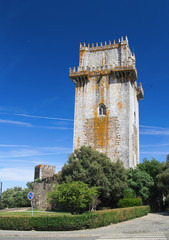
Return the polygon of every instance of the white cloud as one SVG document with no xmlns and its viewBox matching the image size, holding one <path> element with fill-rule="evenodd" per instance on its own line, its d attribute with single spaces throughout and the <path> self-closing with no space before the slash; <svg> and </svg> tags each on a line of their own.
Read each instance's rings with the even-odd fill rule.
<svg viewBox="0 0 169 240">
<path fill-rule="evenodd" d="M 31 124 L 26 122 L 16 121 L 4 119 L 0 119 L 0 123 L 7 124 L 12 124 L 21 126 L 26 127 L 32 127 L 32 125 Z"/>
<path fill-rule="evenodd" d="M 22 145 L 5 145 L 1 144 L 0 147 L 3 150 L 0 150 L 0 159 L 9 159 L 27 157 L 43 156 L 50 155 L 67 154 L 68 154 L 72 152 L 72 148 L 53 147 L 37 147 Z M 12 150 L 9 149 L 12 148 Z"/>
<path fill-rule="evenodd" d="M 32 126 L 35 128 L 39 128 L 50 129 L 54 129 L 67 130 L 71 130 L 74 128 L 66 127 L 62 127 L 48 126 Z"/>
<path fill-rule="evenodd" d="M 169 135 L 169 129 L 167 128 L 158 127 L 154 126 L 148 126 L 140 125 L 140 134 L 143 135 Z"/>
<path fill-rule="evenodd" d="M 71 122 L 75 120 L 71 119 L 60 118 L 52 117 L 40 116 L 25 114 L 12 114 L 15 115 L 25 117 L 31 118 L 46 119 L 52 120 L 67 121 L 71 121 Z"/>
<path fill-rule="evenodd" d="M 169 153 L 167 152 L 157 151 L 155 152 L 151 151 L 153 152 L 149 151 L 142 151 L 139 153 L 144 154 L 149 154 L 156 155 L 154 154 L 159 155 L 166 155 Z"/>
<path fill-rule="evenodd" d="M 22 147 L 20 148 L 25 147 L 32 147 L 28 145 L 12 145 L 4 144 L 0 144 L 0 147 L 9 148 L 15 148 Z"/>
<path fill-rule="evenodd" d="M 169 146 L 169 143 L 163 143 L 161 144 L 143 144 L 139 146 L 141 147 L 162 147 Z"/>
<path fill-rule="evenodd" d="M 5 119 L 0 119 L 0 123 L 5 124 L 10 124 L 19 126 L 24 127 L 38 128 L 49 129 L 54 129 L 59 130 L 57 129 L 64 130 L 71 130 L 74 129 L 69 127 L 65 127 L 57 126 L 59 127 L 55 126 L 43 126 L 33 125 L 30 123 L 26 122 L 16 121 Z"/>
<path fill-rule="evenodd" d="M 158 129 L 165 130 L 166 128 L 154 126 L 140 125 L 140 128 L 147 128 L 151 129 L 149 128 L 154 129 Z"/>
<path fill-rule="evenodd" d="M 22 181 L 26 182 L 28 181 L 32 181 L 34 173 L 34 169 L 30 169 L 16 168 L 1 168 L 0 171 L 0 175 L 1 181 Z"/>
</svg>

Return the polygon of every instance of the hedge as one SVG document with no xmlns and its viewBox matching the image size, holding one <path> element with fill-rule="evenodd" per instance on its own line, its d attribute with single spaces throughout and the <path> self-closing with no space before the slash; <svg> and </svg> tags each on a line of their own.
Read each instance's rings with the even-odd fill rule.
<svg viewBox="0 0 169 240">
<path fill-rule="evenodd" d="M 131 207 L 136 206 L 142 206 L 142 199 L 140 198 L 122 198 L 124 199 L 120 199 L 118 203 L 118 207 L 121 208 Z"/>
<path fill-rule="evenodd" d="M 116 209 L 101 211 L 91 212 L 80 215 L 60 216 L 54 216 L 32 217 L 5 217 L 7 216 L 0 217 L 0 230 L 25 230 L 48 231 L 67 231 L 84 229 L 95 228 L 99 227 L 106 226 L 112 223 L 116 223 L 127 220 L 143 216 L 149 213 L 149 206 L 143 206 L 139 207 L 134 207 L 122 209 Z"/>
</svg>

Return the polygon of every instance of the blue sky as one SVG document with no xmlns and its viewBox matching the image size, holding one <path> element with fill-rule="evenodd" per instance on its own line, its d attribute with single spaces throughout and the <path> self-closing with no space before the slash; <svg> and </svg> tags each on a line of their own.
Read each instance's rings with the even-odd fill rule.
<svg viewBox="0 0 169 240">
<path fill-rule="evenodd" d="M 169 75 L 168 71 L 169 65 L 169 19 L 168 15 L 169 9 L 169 0 L 153 1 L 136 1 L 132 0 L 110 1 L 87 1 L 24 0 L 0 0 L 0 7 L 0 113 L 0 179 L 3 183 L 3 190 L 9 187 L 18 186 L 24 187 L 26 182 L 33 180 L 34 166 L 40 164 L 55 165 L 58 171 L 67 160 L 68 154 L 72 152 L 73 138 L 74 101 L 75 87 L 69 78 L 69 67 L 78 67 L 80 42 L 93 43 L 102 41 L 117 40 L 122 36 L 128 36 L 130 48 L 136 55 L 136 64 L 138 72 L 138 82 L 142 82 L 146 98 L 140 102 L 140 163 L 145 156 L 149 159 L 153 157 L 160 161 L 165 161 L 166 155 L 169 151 Z"/>
</svg>

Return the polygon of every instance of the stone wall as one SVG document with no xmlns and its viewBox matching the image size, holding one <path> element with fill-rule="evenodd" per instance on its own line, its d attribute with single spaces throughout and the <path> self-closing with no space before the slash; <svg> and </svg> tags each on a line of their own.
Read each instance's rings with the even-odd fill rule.
<svg viewBox="0 0 169 240">
<path fill-rule="evenodd" d="M 33 189 L 34 194 L 33 205 L 34 209 L 50 210 L 51 209 L 50 205 L 47 202 L 47 194 L 53 190 L 54 184 L 57 184 L 57 179 L 56 175 L 53 175 L 52 177 L 44 179 L 40 182 L 35 182 Z"/>
<path fill-rule="evenodd" d="M 44 166 L 41 164 L 36 166 L 35 165 L 35 170 L 34 179 L 43 179 L 49 177 L 51 177 L 55 174 L 56 168 L 55 166 L 47 165 L 49 166 L 45 165 Z"/>
</svg>

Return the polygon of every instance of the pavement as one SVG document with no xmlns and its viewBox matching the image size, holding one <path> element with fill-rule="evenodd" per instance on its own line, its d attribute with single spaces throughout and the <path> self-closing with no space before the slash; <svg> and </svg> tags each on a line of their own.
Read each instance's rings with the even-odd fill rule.
<svg viewBox="0 0 169 240">
<path fill-rule="evenodd" d="M 3 240 L 14 239 L 12 240 L 19 239 L 37 239 L 35 238 L 42 239 L 70 239 L 68 240 L 74 239 L 79 240 L 77 239 L 103 240 L 113 240 L 117 239 L 134 240 L 169 240 L 169 212 L 165 212 L 161 213 L 151 213 L 143 217 L 131 220 L 116 224 L 112 224 L 106 227 L 101 227 L 101 228 L 85 230 L 73 231 L 44 232 L 28 231 L 12 231 L 0 230 L 0 239 Z"/>
</svg>

